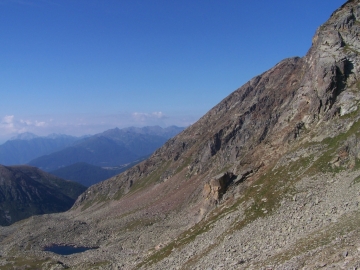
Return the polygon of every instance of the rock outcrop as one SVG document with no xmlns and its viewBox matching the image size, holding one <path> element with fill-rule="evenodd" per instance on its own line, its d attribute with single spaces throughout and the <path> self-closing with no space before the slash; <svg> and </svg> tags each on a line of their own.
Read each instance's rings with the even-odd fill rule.
<svg viewBox="0 0 360 270">
<path fill-rule="evenodd" d="M 227 189 L 234 177 L 232 173 L 230 173 L 226 172 L 218 175 L 211 179 L 210 182 L 205 184 L 203 194 L 205 198 L 217 202 L 221 199 L 222 195 L 226 192 Z"/>
</svg>

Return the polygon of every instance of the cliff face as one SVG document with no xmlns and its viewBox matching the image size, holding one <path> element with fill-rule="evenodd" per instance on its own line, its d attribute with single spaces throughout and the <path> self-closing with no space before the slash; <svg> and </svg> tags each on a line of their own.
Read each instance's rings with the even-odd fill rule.
<svg viewBox="0 0 360 270">
<path fill-rule="evenodd" d="M 332 14 L 329 20 L 317 29 L 310 49 L 305 56 L 285 59 L 269 70 L 251 80 L 224 99 L 197 122 L 169 141 L 147 160 L 119 175 L 90 188 L 79 197 L 71 211 L 48 219 L 40 217 L 21 224 L 22 234 L 16 234 L 14 225 L 5 233 L 1 244 L 23 255 L 26 249 L 9 240 L 15 235 L 24 243 L 29 243 L 31 247 L 26 252 L 32 256 L 43 256 L 42 246 L 60 242 L 88 246 L 100 246 L 101 251 L 95 250 L 69 258 L 61 258 L 75 268 L 88 267 L 100 261 L 108 268 L 117 267 L 128 269 L 165 269 L 177 267 L 185 269 L 205 269 L 209 267 L 224 267 L 228 269 L 264 268 L 291 269 L 322 267 L 328 265 L 343 267 L 359 267 L 360 256 L 357 251 L 360 235 L 356 225 L 360 220 L 358 204 L 360 165 L 359 105 L 360 97 L 360 1 L 354 0 L 346 3 Z M 38 233 L 30 238 L 25 235 L 36 223 L 41 225 Z M 54 256 L 46 264 L 60 258 Z M 82 263 L 86 259 L 90 264 Z"/>
</svg>

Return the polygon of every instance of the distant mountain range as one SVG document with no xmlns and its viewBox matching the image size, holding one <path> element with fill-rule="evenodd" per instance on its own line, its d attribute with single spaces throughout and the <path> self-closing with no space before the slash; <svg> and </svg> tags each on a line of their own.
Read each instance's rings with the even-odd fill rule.
<svg viewBox="0 0 360 270">
<path fill-rule="evenodd" d="M 172 126 L 167 128 L 155 127 L 134 128 L 118 129 L 120 128 L 111 129 L 99 134 L 94 135 L 90 137 L 78 140 L 71 145 L 53 153 L 39 157 L 28 162 L 28 164 L 49 172 L 81 162 L 87 163 L 91 165 L 102 167 L 115 167 L 133 162 L 149 155 L 166 142 L 170 138 L 179 133 L 183 128 Z"/>
<path fill-rule="evenodd" d="M 24 164 L 30 161 L 35 158 L 58 151 L 66 147 L 71 145 L 81 138 L 73 137 L 74 136 L 52 134 L 46 137 L 39 137 L 34 134 L 30 133 L 22 133 L 1 145 L 0 146 L 0 164 L 7 165 L 11 165 Z"/>
<path fill-rule="evenodd" d="M 78 183 L 70 181 L 66 181 L 60 178 L 42 171 L 37 168 L 23 165 L 21 166 L 4 166 L 0 165 L 0 226 L 10 225 L 15 222 L 33 215 L 60 212 L 69 210 L 79 195 L 86 190 L 86 187 Z"/>
<path fill-rule="evenodd" d="M 113 176 L 121 172 L 146 158 L 169 139 L 183 130 L 182 127 L 171 126 L 166 128 L 162 128 L 158 126 L 139 127 L 132 127 L 121 129 L 117 128 L 108 130 L 98 134 L 79 138 L 61 134 L 51 134 L 45 137 L 41 137 L 31 133 L 23 133 L 0 145 L 0 164 L 9 165 L 28 164 L 39 168 L 65 179 L 75 181 L 87 186 L 94 184 Z"/>
</svg>

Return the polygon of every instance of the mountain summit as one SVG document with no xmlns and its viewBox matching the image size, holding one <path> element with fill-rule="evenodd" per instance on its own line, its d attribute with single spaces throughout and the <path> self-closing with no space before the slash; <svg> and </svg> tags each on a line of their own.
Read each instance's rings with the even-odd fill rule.
<svg viewBox="0 0 360 270">
<path fill-rule="evenodd" d="M 266 72 L 254 78 L 224 99 L 197 122 L 169 141 L 148 159 L 123 173 L 91 187 L 79 197 L 71 210 L 48 218 L 38 217 L 11 226 L 0 235 L 0 251 L 3 265 L 25 265 L 28 259 L 44 267 L 67 265 L 75 269 L 103 268 L 138 269 L 311 269 L 323 267 L 346 268 L 360 268 L 359 198 L 360 192 L 360 137 L 359 133 L 360 69 L 360 0 L 347 2 L 332 14 L 329 20 L 317 29 L 310 49 L 305 56 L 285 59 Z M 73 245 L 100 248 L 66 257 L 61 257 L 42 250 L 52 244 Z"/>
</svg>

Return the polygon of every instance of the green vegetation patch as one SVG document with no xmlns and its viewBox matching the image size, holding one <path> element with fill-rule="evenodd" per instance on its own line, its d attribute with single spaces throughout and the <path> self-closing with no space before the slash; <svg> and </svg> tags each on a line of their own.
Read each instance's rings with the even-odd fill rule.
<svg viewBox="0 0 360 270">
<path fill-rule="evenodd" d="M 81 211 L 83 211 L 90 207 L 91 206 L 97 203 L 97 204 L 102 203 L 106 203 L 108 201 L 108 197 L 106 195 L 102 194 L 98 194 L 94 200 L 87 200 L 87 202 L 82 206 Z"/>
<path fill-rule="evenodd" d="M 166 161 L 168 162 L 163 162 L 160 167 L 154 170 L 154 171 L 144 178 L 140 179 L 134 183 L 129 194 L 135 193 L 136 192 L 148 186 L 157 182 L 159 182 L 161 177 L 164 173 L 169 167 L 171 163 L 171 160 Z"/>
<path fill-rule="evenodd" d="M 125 231 L 129 232 L 130 231 L 135 231 L 139 229 L 140 228 L 151 226 L 158 221 L 158 220 L 154 218 L 150 218 L 146 219 L 144 218 L 142 219 L 137 219 L 130 221 L 126 224 L 119 230 L 118 229 L 117 233 L 121 234 L 125 232 Z"/>
<path fill-rule="evenodd" d="M 169 256 L 174 249 L 178 249 L 186 245 L 195 240 L 196 237 L 210 230 L 211 226 L 225 213 L 216 213 L 209 219 L 201 221 L 191 228 L 183 232 L 177 239 L 173 241 L 163 248 L 157 251 L 152 254 L 142 262 L 135 267 L 138 269 L 144 267 L 146 268 L 156 263 Z"/>
<path fill-rule="evenodd" d="M 176 175 L 177 174 L 180 172 L 190 164 L 192 160 L 190 157 L 186 157 L 182 164 L 176 169 L 174 174 Z"/>
<path fill-rule="evenodd" d="M 338 136 L 331 138 L 327 138 L 322 141 L 323 144 L 327 145 L 327 149 L 317 160 L 313 162 L 311 166 L 307 172 L 308 175 L 313 175 L 320 172 L 325 173 L 330 172 L 337 173 L 344 169 L 340 166 L 336 167 L 331 165 L 331 161 L 337 156 L 337 152 L 344 142 L 352 135 L 356 135 L 360 129 L 360 121 L 356 121 L 352 126 L 347 132 L 339 134 Z M 356 158 L 355 163 L 355 168 L 360 167 L 359 161 Z"/>
</svg>

